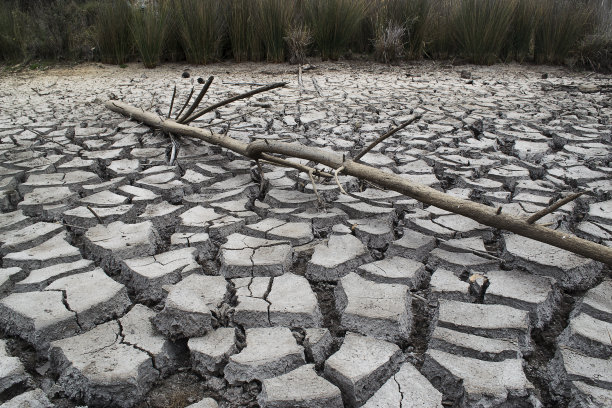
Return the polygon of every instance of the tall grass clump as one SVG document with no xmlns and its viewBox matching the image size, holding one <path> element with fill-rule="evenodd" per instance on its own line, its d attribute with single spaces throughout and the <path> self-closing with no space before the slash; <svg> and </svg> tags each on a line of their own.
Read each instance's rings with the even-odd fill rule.
<svg viewBox="0 0 612 408">
<path fill-rule="evenodd" d="M 217 60 L 220 56 L 221 46 L 223 39 L 223 18 L 222 7 L 219 1 L 215 0 L 172 0 L 172 6 L 175 11 L 176 23 L 179 30 L 180 42 L 188 63 L 197 64 L 205 64 Z"/>
<path fill-rule="evenodd" d="M 285 58 L 285 38 L 292 23 L 294 12 L 294 1 L 290 0 L 253 0 L 257 2 L 257 20 L 256 25 L 265 50 L 266 60 L 270 62 L 283 62 Z"/>
<path fill-rule="evenodd" d="M 506 47 L 506 56 L 520 62 L 525 61 L 531 54 L 532 43 L 536 19 L 536 11 L 537 3 L 532 0 L 518 0 L 514 14 L 510 30 Z"/>
<path fill-rule="evenodd" d="M 258 8 L 255 0 L 230 0 L 228 5 L 227 14 L 227 27 L 231 51 L 235 62 L 241 62 L 249 60 L 261 60 L 263 57 L 263 46 L 260 34 L 260 27 L 256 26 Z"/>
<path fill-rule="evenodd" d="M 578 46 L 579 42 L 593 32 L 596 24 L 595 17 L 596 9 L 593 2 L 588 0 L 540 0 L 537 12 L 537 18 L 534 39 L 534 55 L 536 63 L 563 63 L 573 50 Z"/>
<path fill-rule="evenodd" d="M 97 20 L 95 24 L 94 33 L 95 38 L 102 62 L 116 64 L 122 64 L 126 62 L 132 51 L 133 46 L 132 37 L 130 30 L 130 22 L 132 14 L 130 5 L 124 0 L 104 0 L 100 5 L 97 16 Z"/>
<path fill-rule="evenodd" d="M 579 61 L 582 66 L 599 71 L 606 72 L 612 72 L 612 0 L 602 0 L 596 11 L 597 21 L 595 32 L 585 37 L 579 44 L 578 50 L 579 56 Z"/>
<path fill-rule="evenodd" d="M 452 20 L 452 33 L 458 49 L 471 62 L 479 64 L 492 64 L 499 60 L 501 52 L 507 41 L 517 4 L 516 0 L 462 0 L 455 8 Z"/>
<path fill-rule="evenodd" d="M 155 3 L 151 2 L 145 6 L 133 8 L 133 17 L 130 25 L 135 44 L 144 66 L 148 68 L 153 68 L 159 64 L 163 53 L 169 29 L 169 10 L 166 2 L 159 2 Z"/>
<path fill-rule="evenodd" d="M 431 5 L 429 13 L 427 23 L 424 29 L 423 36 L 424 48 L 423 53 L 430 58 L 447 58 L 455 54 L 455 43 L 453 39 L 452 21 L 453 17 L 453 13 L 457 0 L 431 0 Z"/>
<path fill-rule="evenodd" d="M 365 16 L 369 5 L 363 0 L 307 0 L 306 8 L 307 20 L 313 34 L 314 42 L 323 60 L 337 60 L 346 49 L 351 39 L 356 32 Z"/>
</svg>

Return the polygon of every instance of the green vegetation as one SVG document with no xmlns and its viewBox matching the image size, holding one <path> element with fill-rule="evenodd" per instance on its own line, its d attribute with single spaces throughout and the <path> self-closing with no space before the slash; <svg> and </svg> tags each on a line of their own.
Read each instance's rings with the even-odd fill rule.
<svg viewBox="0 0 612 408">
<path fill-rule="evenodd" d="M 166 60 L 203 64 L 227 58 L 237 61 L 304 62 L 309 55 L 334 60 L 353 53 L 371 54 L 377 61 L 390 62 L 404 59 L 449 58 L 481 64 L 511 61 L 578 65 L 599 70 L 612 70 L 612 0 L 142 0 L 0 0 L 0 61 L 28 66 L 32 60 L 97 60 L 118 65 L 140 59 L 146 67 L 153 67 Z"/>
<path fill-rule="evenodd" d="M 465 56 L 470 62 L 481 64 L 492 64 L 498 61 L 502 48 L 506 45 L 516 8 L 516 0 L 462 0 L 455 8 L 451 17 L 452 35 L 460 54 Z"/>
<path fill-rule="evenodd" d="M 284 38 L 288 32 L 293 16 L 294 2 L 290 0 L 252 0 L 257 2 L 256 18 L 257 18 L 256 26 L 265 49 L 266 60 L 270 62 L 283 62 L 285 58 L 285 42 Z"/>
<path fill-rule="evenodd" d="M 125 0 L 109 0 L 102 3 L 98 11 L 94 28 L 94 36 L 97 47 L 102 62 L 116 64 L 122 64 L 126 62 L 132 51 L 133 42 L 130 31 L 131 15 L 131 7 Z"/>
<path fill-rule="evenodd" d="M 180 43 L 185 54 L 187 62 L 197 64 L 205 64 L 219 59 L 221 54 L 221 46 L 224 34 L 223 29 L 224 24 L 223 19 L 224 16 L 221 2 L 217 0 L 172 0 L 171 6 L 175 13 L 173 20 L 177 26 L 180 37 Z"/>
<path fill-rule="evenodd" d="M 346 49 L 351 39 L 358 29 L 360 24 L 366 15 L 367 8 L 367 4 L 365 0 L 309 0 L 306 4 L 306 9 L 307 21 L 313 36 L 315 44 L 323 60 L 329 59 L 333 60 L 337 60 Z"/>
<path fill-rule="evenodd" d="M 157 66 L 160 62 L 169 29 L 169 7 L 167 3 L 163 3 L 147 7 L 137 8 L 133 9 L 133 17 L 130 25 L 134 40 L 140 56 L 145 67 L 150 68 Z"/>
<path fill-rule="evenodd" d="M 536 20 L 534 56 L 537 63 L 563 63 L 566 57 L 575 49 L 579 42 L 594 31 L 596 10 L 593 2 L 577 0 L 541 0 L 538 7 Z"/>
<path fill-rule="evenodd" d="M 227 12 L 227 28 L 229 39 L 229 45 L 234 61 L 241 62 L 249 60 L 258 61 L 262 59 L 264 54 L 262 41 L 258 31 L 257 3 L 252 0 L 229 0 Z"/>
</svg>

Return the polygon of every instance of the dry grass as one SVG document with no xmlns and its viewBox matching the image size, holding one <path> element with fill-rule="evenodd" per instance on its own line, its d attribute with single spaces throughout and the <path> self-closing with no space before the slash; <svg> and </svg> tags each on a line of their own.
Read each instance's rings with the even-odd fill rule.
<svg viewBox="0 0 612 408">
<path fill-rule="evenodd" d="M 378 31 L 374 43 L 374 53 L 376 60 L 386 63 L 395 62 L 404 56 L 404 47 L 403 39 L 405 35 L 406 29 L 402 26 L 395 23 L 391 22 L 387 27 Z"/>
</svg>

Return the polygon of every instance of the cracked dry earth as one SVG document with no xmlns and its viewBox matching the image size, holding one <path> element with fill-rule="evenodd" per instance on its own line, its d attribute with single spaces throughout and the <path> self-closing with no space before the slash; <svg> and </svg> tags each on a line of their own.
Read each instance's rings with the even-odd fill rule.
<svg viewBox="0 0 612 408">
<path fill-rule="evenodd" d="M 612 283 L 609 267 L 555 248 L 492 228 L 346 176 L 339 182 L 359 199 L 340 194 L 337 184 L 316 181 L 324 205 L 319 204 L 308 175 L 292 169 L 263 166 L 268 187 L 261 192 L 254 164 L 223 149 L 182 138 L 175 161 L 167 137 L 105 109 L 101 103 L 112 97 L 165 115 L 175 83 L 180 94 L 174 110 L 178 110 L 198 77 L 217 76 L 205 104 L 251 89 L 250 83 L 289 82 L 289 86 L 212 111 L 194 123 L 246 142 L 258 138 L 300 142 L 353 154 L 414 111 L 424 116 L 364 157 L 366 163 L 451 194 L 501 208 L 506 213 L 527 215 L 542 209 L 563 192 L 586 190 L 590 193 L 542 219 L 543 224 L 612 246 L 611 102 L 609 93 L 599 93 L 593 85 L 611 86 L 611 77 L 530 66 L 469 67 L 471 80 L 457 67 L 428 63 L 396 67 L 359 63 L 336 63 L 305 71 L 300 86 L 295 66 L 233 63 L 190 68 L 191 78 L 181 78 L 185 67 L 171 64 L 154 70 L 88 65 L 3 76 L 0 81 L 0 193 L 0 331 L 0 401 L 3 407 L 186 407 L 612 407 Z"/>
</svg>

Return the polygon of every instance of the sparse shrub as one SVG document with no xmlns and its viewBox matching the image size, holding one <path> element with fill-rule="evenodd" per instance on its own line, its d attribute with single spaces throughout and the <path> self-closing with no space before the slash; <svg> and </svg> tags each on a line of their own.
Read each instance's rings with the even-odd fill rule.
<svg viewBox="0 0 612 408">
<path fill-rule="evenodd" d="M 297 25 L 290 29 L 287 36 L 285 39 L 288 45 L 289 51 L 289 62 L 292 64 L 305 64 L 308 48 L 312 43 L 312 35 L 309 28 L 303 25 Z"/>
<path fill-rule="evenodd" d="M 294 2 L 291 0 L 254 0 L 258 2 L 257 19 L 256 26 L 259 32 L 265 51 L 267 61 L 272 62 L 283 62 L 285 58 L 285 37 L 292 22 L 294 7 Z"/>
<path fill-rule="evenodd" d="M 131 31 L 140 56 L 145 67 L 152 68 L 159 64 L 167 37 L 169 21 L 168 16 L 169 15 L 167 3 L 150 3 L 143 7 L 133 7 L 133 17 L 131 21 Z"/>
<path fill-rule="evenodd" d="M 402 39 L 407 51 L 412 58 L 418 58 L 422 55 L 425 42 L 425 33 L 429 19 L 430 10 L 432 5 L 432 0 L 386 0 L 380 4 L 379 13 L 383 15 L 378 17 L 378 31 L 380 32 L 380 24 L 387 28 L 393 25 L 398 26 L 404 29 Z"/>
<path fill-rule="evenodd" d="M 106 0 L 100 5 L 95 26 L 95 37 L 101 58 L 103 63 L 122 64 L 126 62 L 132 51 L 133 44 L 130 29 L 131 9 L 129 4 L 124 0 Z"/>
<path fill-rule="evenodd" d="M 173 0 L 172 5 L 176 11 L 176 15 L 177 19 L 176 23 L 179 29 L 181 46 L 189 63 L 200 64 L 205 64 L 217 60 L 220 56 L 220 52 L 223 36 L 223 15 L 220 2 L 216 0 Z"/>
<path fill-rule="evenodd" d="M 456 42 L 458 50 L 466 56 L 470 62 L 481 64 L 491 64 L 499 60 L 502 49 L 506 45 L 516 6 L 516 0 L 462 0 L 455 8 L 452 19 L 452 29 L 453 37 Z"/>
<path fill-rule="evenodd" d="M 312 31 L 315 44 L 319 51 L 323 60 L 329 59 L 333 60 L 337 60 L 341 54 L 345 51 L 347 46 L 366 15 L 367 7 L 367 3 L 363 0 L 308 0 L 306 7 L 306 11 L 308 23 Z"/>
<path fill-rule="evenodd" d="M 403 40 L 405 33 L 405 28 L 391 21 L 388 26 L 384 29 L 379 30 L 374 41 L 374 54 L 377 61 L 388 63 L 396 61 L 404 56 L 404 45 Z"/>
<path fill-rule="evenodd" d="M 558 0 L 541 0 L 538 6 L 534 43 L 534 56 L 537 63 L 563 63 L 572 50 L 576 49 L 579 43 L 595 30 L 595 9 L 592 1 Z"/>
</svg>

